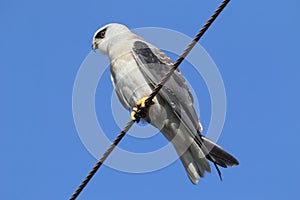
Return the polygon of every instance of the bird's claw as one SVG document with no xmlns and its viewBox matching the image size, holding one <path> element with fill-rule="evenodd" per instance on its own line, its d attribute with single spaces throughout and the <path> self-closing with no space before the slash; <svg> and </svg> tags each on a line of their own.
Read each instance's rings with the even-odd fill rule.
<svg viewBox="0 0 300 200">
<path fill-rule="evenodd" d="M 139 122 L 141 118 L 145 118 L 149 108 L 151 105 L 155 104 L 155 101 L 152 99 L 150 103 L 148 101 L 147 103 L 148 97 L 143 97 L 143 98 L 137 101 L 136 106 L 137 107 L 133 107 L 132 110 L 131 115 L 131 119 L 134 121 Z"/>
<path fill-rule="evenodd" d="M 154 104 L 155 104 L 155 102 L 152 98 L 150 105 L 148 102 L 147 101 L 149 97 L 143 97 L 143 98 L 137 101 L 136 106 L 139 107 L 144 108 L 149 107 Z M 148 103 L 149 105 L 147 105 Z"/>
<path fill-rule="evenodd" d="M 137 111 L 138 111 L 137 107 L 133 107 L 135 108 L 132 108 L 131 116 L 131 120 L 136 121 L 137 121 Z"/>
</svg>

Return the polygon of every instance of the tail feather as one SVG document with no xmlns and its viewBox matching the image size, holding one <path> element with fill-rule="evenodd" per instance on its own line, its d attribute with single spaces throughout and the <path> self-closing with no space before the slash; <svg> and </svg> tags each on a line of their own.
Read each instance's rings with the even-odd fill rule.
<svg viewBox="0 0 300 200">
<path fill-rule="evenodd" d="M 209 163 L 206 158 L 205 153 L 196 142 L 193 142 L 189 148 L 197 165 L 200 170 L 204 171 L 211 172 L 210 164 Z"/>
<path fill-rule="evenodd" d="M 177 136 L 180 136 L 175 138 L 170 137 L 175 134 L 168 134 L 168 131 L 164 131 L 164 135 L 172 142 L 178 154 L 183 165 L 190 179 L 193 184 L 197 184 L 200 177 L 204 177 L 205 172 L 211 172 L 211 168 L 209 162 L 210 161 L 213 163 L 218 173 L 221 180 L 222 180 L 220 168 L 219 170 L 218 166 L 226 168 L 230 166 L 238 165 L 239 163 L 236 158 L 235 158 L 224 150 L 224 149 L 210 140 L 206 138 L 200 134 L 196 134 L 194 138 L 190 137 L 190 134 L 183 134 L 186 132 L 179 129 L 177 132 Z M 191 141 L 191 143 L 183 142 L 184 141 Z M 185 146 L 189 144 L 191 146 Z"/>
<path fill-rule="evenodd" d="M 211 169 L 208 160 L 214 163 L 214 164 L 222 181 L 221 172 L 217 165 L 226 168 L 230 166 L 238 165 L 239 163 L 236 158 L 235 158 L 224 150 L 223 148 L 208 139 L 203 136 L 202 135 L 200 141 L 199 138 L 194 141 L 188 149 L 184 152 L 180 158 L 190 179 L 193 184 L 197 184 L 200 177 L 204 177 L 205 172 L 211 172 Z"/>
<path fill-rule="evenodd" d="M 185 169 L 187 173 L 189 178 L 193 184 L 197 184 L 199 179 L 199 178 L 204 176 L 204 172 L 199 170 L 197 167 L 197 165 L 194 161 L 192 154 L 190 151 L 191 150 L 187 150 L 180 158 Z"/>
<path fill-rule="evenodd" d="M 206 171 L 207 172 L 211 172 L 211 169 L 208 161 L 203 152 L 200 148 L 196 143 L 197 142 L 193 142 L 191 146 L 186 150 L 180 158 L 190 179 L 193 184 L 197 184 L 198 182 L 200 177 L 204 177 Z"/>
<path fill-rule="evenodd" d="M 214 162 L 220 166 L 225 168 L 229 166 L 239 165 L 239 164 L 238 160 L 228 153 L 221 147 L 203 136 L 201 138 L 205 147 L 209 150 L 209 155 L 214 158 L 207 157 L 210 161 Z"/>
</svg>

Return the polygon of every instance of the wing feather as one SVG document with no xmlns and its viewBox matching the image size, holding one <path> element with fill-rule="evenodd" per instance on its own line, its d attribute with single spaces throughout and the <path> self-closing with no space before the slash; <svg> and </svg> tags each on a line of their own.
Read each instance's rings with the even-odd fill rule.
<svg viewBox="0 0 300 200">
<path fill-rule="evenodd" d="M 199 120 L 194 108 L 193 103 L 193 98 L 185 79 L 182 75 L 179 70 L 176 70 L 171 77 L 160 91 L 159 94 L 171 107 L 173 111 L 181 120 L 188 129 L 194 134 L 200 132 L 201 128 L 199 124 Z M 164 53 L 155 47 L 139 40 L 134 42 L 132 53 L 141 71 L 149 83 L 154 87 L 163 77 L 168 71 L 172 67 L 173 63 L 169 57 Z"/>
</svg>

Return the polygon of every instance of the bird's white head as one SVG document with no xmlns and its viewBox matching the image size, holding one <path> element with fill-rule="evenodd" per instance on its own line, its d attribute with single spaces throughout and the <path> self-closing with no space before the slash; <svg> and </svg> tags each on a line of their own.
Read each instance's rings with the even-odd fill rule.
<svg viewBox="0 0 300 200">
<path fill-rule="evenodd" d="M 94 35 L 92 44 L 92 48 L 95 52 L 98 48 L 102 53 L 107 54 L 108 52 L 108 47 L 110 42 L 112 38 L 115 38 L 120 35 L 126 33 L 130 32 L 130 30 L 124 25 L 116 23 L 112 23 L 104 26 L 97 30 Z"/>
</svg>

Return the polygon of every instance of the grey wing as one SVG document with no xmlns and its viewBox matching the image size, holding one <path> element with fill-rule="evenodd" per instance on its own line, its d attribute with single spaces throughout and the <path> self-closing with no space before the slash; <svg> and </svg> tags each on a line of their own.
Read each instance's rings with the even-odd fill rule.
<svg viewBox="0 0 300 200">
<path fill-rule="evenodd" d="M 178 70 L 176 70 L 171 77 L 162 88 L 158 94 L 171 106 L 173 111 L 181 120 L 188 129 L 193 133 L 202 132 L 200 124 L 199 119 L 195 111 L 193 104 L 193 98 L 191 93 L 184 78 Z M 149 83 L 153 87 L 159 82 L 168 71 L 172 67 L 173 63 L 163 52 L 151 45 L 141 41 L 135 41 L 132 52 L 135 59 L 141 71 Z"/>
</svg>

